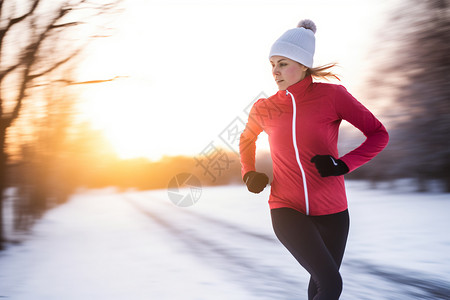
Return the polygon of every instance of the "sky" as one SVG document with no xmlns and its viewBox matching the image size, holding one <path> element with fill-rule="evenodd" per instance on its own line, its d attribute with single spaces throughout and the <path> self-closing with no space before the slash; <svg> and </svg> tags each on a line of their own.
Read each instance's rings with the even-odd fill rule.
<svg viewBox="0 0 450 300">
<path fill-rule="evenodd" d="M 246 115 L 242 111 L 263 93 L 269 97 L 278 90 L 272 77 L 268 53 L 273 42 L 287 30 L 295 27 L 301 19 L 312 19 L 317 25 L 316 40 L 315 66 L 337 61 L 340 66 L 336 70 L 342 77 L 341 84 L 370 109 L 372 105 L 357 97 L 363 94 L 359 88 L 370 68 L 370 49 L 390 7 L 394 2 L 376 0 L 308 1 L 224 1 L 220 0 L 206 1 L 170 1 L 128 0 L 123 3 L 124 11 L 112 24 L 115 29 L 112 37 L 96 41 L 87 51 L 88 55 L 79 68 L 79 80 L 87 80 L 125 76 L 112 82 L 86 87 L 83 93 L 82 112 L 96 129 L 102 129 L 121 158 L 144 157 L 155 160 L 167 155 L 197 155 L 211 142 L 221 145 L 220 135 L 237 118 L 245 121 Z M 261 136 L 258 149 L 268 149 L 267 138 Z"/>
</svg>

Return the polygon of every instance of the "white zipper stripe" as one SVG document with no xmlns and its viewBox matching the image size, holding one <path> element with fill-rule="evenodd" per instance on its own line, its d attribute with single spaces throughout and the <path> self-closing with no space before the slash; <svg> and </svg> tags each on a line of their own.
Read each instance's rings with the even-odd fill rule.
<svg viewBox="0 0 450 300">
<path fill-rule="evenodd" d="M 292 101 L 293 109 L 292 130 L 292 134 L 293 144 L 296 156 L 296 159 L 302 175 L 305 198 L 306 215 L 309 215 L 309 200 L 308 195 L 306 178 L 305 173 L 300 160 L 298 146 L 297 147 L 296 130 L 296 104 L 294 96 L 287 90 L 286 89 L 286 94 L 290 96 Z"/>
</svg>

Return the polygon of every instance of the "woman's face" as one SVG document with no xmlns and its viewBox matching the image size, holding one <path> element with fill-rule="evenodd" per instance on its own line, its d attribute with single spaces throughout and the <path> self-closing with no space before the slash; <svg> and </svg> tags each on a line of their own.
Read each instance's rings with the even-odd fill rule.
<svg viewBox="0 0 450 300">
<path fill-rule="evenodd" d="M 290 86 L 300 81 L 305 78 L 306 74 L 307 68 L 299 63 L 288 58 L 281 56 L 273 56 L 269 59 L 272 66 L 272 73 L 273 75 L 279 90 L 286 90 Z"/>
</svg>

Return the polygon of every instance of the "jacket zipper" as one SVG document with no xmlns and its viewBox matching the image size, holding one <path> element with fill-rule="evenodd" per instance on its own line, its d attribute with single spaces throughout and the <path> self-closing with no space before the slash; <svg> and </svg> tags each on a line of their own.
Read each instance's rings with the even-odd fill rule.
<svg viewBox="0 0 450 300">
<path fill-rule="evenodd" d="M 296 160 L 301 172 L 302 176 L 304 190 L 306 215 L 309 215 L 309 200 L 308 195 L 306 178 L 305 173 L 300 160 L 299 153 L 296 136 L 296 102 L 294 96 L 287 89 L 286 91 L 286 95 L 290 95 L 292 102 L 293 109 L 292 130 L 292 136 L 294 151 L 295 149 Z"/>
</svg>

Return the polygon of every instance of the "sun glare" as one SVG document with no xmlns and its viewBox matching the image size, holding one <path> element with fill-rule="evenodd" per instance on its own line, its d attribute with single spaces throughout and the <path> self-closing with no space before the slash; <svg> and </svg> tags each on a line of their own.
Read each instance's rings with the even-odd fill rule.
<svg viewBox="0 0 450 300">
<path fill-rule="evenodd" d="M 137 84 L 130 79 L 118 79 L 114 81 L 102 83 L 85 88 L 83 95 L 84 102 L 81 109 L 92 124 L 94 128 L 102 130 L 106 137 L 113 146 L 115 151 L 119 157 L 125 159 L 139 157 L 144 157 L 157 159 L 152 141 L 157 140 L 157 137 L 151 135 L 155 132 L 149 129 L 157 127 L 156 120 L 152 115 L 151 100 L 145 96 L 149 94 L 144 89 L 142 85 Z"/>
</svg>

